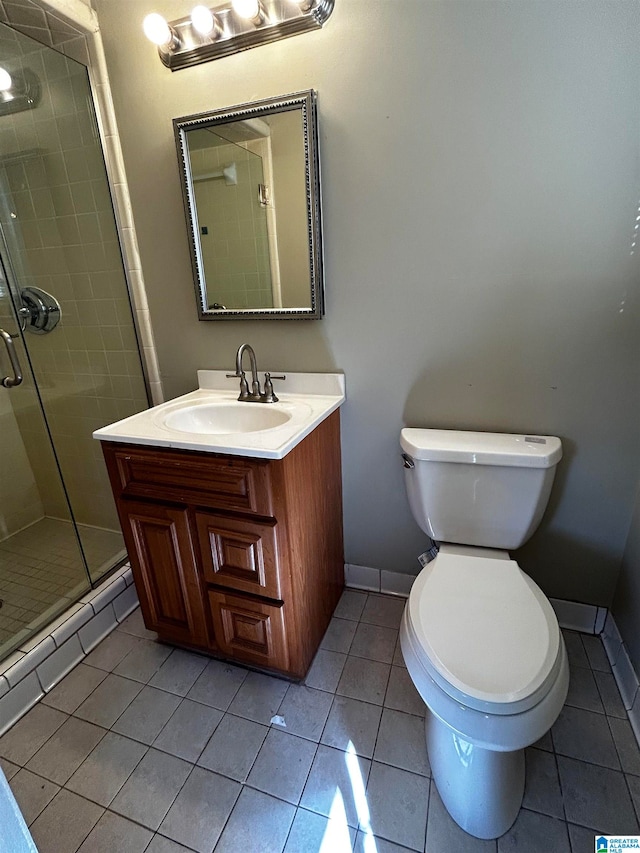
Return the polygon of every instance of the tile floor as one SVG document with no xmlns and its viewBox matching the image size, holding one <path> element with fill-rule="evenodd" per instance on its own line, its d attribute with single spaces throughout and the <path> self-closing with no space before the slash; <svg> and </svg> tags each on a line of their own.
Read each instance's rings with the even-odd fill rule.
<svg viewBox="0 0 640 853">
<path fill-rule="evenodd" d="M 0 542 L 0 599 L 3 603 L 0 609 L 0 658 L 8 655 L 11 649 L 16 648 L 41 627 L 42 620 L 51 621 L 54 615 L 65 610 L 78 595 L 89 589 L 86 570 L 82 561 L 76 537 L 71 522 L 45 517 L 35 523 Z M 84 552 L 94 580 L 98 578 L 125 555 L 121 532 L 101 529 L 85 525 L 78 525 Z"/>
<path fill-rule="evenodd" d="M 449 818 L 432 783 L 424 745 L 423 706 L 408 677 L 397 642 L 403 600 L 348 590 L 343 596 L 304 685 L 296 685 L 154 642 L 136 611 L 0 740 L 1 763 L 41 853 L 212 853 L 343 853 L 400 853 L 407 850 L 464 853 L 592 853 L 594 834 L 639 834 L 640 755 L 599 638 L 566 632 L 573 679 L 567 704 L 551 733 L 527 752 L 527 781 L 523 807 L 513 829 L 496 841 L 480 841 L 464 834 Z"/>
</svg>

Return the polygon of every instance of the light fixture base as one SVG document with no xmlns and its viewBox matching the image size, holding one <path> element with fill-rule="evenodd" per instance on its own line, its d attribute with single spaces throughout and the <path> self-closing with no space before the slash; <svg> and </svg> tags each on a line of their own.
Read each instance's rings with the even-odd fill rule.
<svg viewBox="0 0 640 853">
<path fill-rule="evenodd" d="M 258 46 L 322 27 L 333 11 L 335 0 L 315 0 L 307 10 L 308 3 L 299 4 L 290 0 L 261 0 L 261 8 L 264 14 L 260 23 L 245 20 L 235 13 L 230 2 L 212 8 L 220 27 L 215 38 L 201 35 L 193 26 L 190 15 L 169 23 L 177 37 L 178 46 L 159 46 L 158 53 L 163 64 L 173 72 Z"/>
</svg>

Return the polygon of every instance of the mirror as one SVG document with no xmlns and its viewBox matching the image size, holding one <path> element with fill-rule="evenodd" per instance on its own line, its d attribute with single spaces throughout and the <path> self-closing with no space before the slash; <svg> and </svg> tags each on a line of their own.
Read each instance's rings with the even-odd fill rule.
<svg viewBox="0 0 640 853">
<path fill-rule="evenodd" d="M 173 120 L 182 178 L 182 189 L 189 235 L 199 319 L 318 319 L 324 313 L 318 149 L 315 91 L 299 93 Z"/>
</svg>

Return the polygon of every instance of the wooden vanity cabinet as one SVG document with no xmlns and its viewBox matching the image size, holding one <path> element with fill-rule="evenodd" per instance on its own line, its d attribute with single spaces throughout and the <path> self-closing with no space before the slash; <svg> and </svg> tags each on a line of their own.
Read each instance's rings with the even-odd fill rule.
<svg viewBox="0 0 640 853">
<path fill-rule="evenodd" d="M 108 442 L 101 442 L 146 626 L 163 640 L 300 679 L 305 675 L 340 596 L 344 582 L 339 411 L 334 412 L 280 461 Z"/>
</svg>

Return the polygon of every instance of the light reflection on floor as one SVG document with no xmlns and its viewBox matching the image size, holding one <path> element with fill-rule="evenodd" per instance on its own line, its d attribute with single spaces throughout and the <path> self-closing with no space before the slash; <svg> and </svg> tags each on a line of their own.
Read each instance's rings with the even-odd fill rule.
<svg viewBox="0 0 640 853">
<path fill-rule="evenodd" d="M 347 794 L 352 798 L 359 821 L 359 828 L 363 835 L 363 853 L 378 853 L 378 849 L 371 825 L 370 812 L 366 797 L 366 787 L 353 742 L 349 741 L 345 754 L 345 762 L 347 767 L 351 789 Z M 348 824 L 343 794 L 340 788 L 336 788 L 335 795 L 331 806 L 328 823 L 318 853 L 350 853 L 353 849 L 350 831 Z"/>
</svg>

